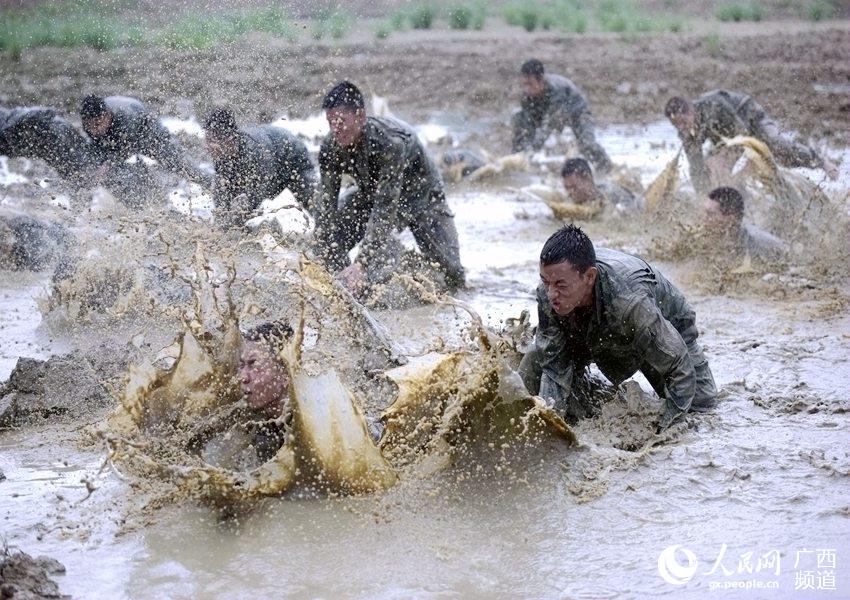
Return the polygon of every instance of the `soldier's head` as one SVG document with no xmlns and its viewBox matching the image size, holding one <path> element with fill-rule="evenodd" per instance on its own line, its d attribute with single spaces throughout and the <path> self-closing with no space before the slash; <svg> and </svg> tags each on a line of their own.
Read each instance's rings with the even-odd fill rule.
<svg viewBox="0 0 850 600">
<path fill-rule="evenodd" d="M 94 138 L 100 137 L 106 134 L 112 123 L 113 116 L 112 112 L 107 105 L 103 97 L 91 94 L 83 98 L 80 109 L 80 114 L 83 128 L 88 135 Z"/>
<path fill-rule="evenodd" d="M 280 417 L 287 399 L 290 382 L 289 372 L 286 366 L 278 357 L 279 348 L 294 334 L 289 325 L 281 322 L 268 322 L 249 330 L 244 336 L 237 373 L 243 397 L 248 405 L 253 409 L 261 411 L 271 418 Z"/>
<path fill-rule="evenodd" d="M 203 127 L 205 134 L 205 146 L 214 160 L 230 157 L 238 151 L 238 129 L 234 115 L 230 109 L 223 107 L 216 107 L 208 114 L 204 122 Z"/>
<path fill-rule="evenodd" d="M 322 106 L 329 124 L 331 133 L 336 140 L 343 146 L 352 146 L 359 142 L 366 122 L 365 101 L 362 93 L 357 86 L 349 81 L 342 81 L 332 88 L 325 96 Z"/>
<path fill-rule="evenodd" d="M 596 255 L 592 242 L 580 228 L 570 224 L 563 227 L 552 235 L 546 242 L 541 252 L 539 269 L 541 280 L 546 289 L 548 299 L 554 311 L 559 315 L 564 316 L 572 313 L 575 309 L 592 305 L 594 298 L 594 287 L 598 271 L 596 264 Z"/>
<path fill-rule="evenodd" d="M 665 115 L 680 133 L 687 134 L 691 132 L 695 125 L 695 112 L 693 106 L 686 98 L 675 96 L 668 100 L 664 110 Z"/>
<path fill-rule="evenodd" d="M 536 59 L 529 59 L 523 63 L 520 70 L 522 85 L 524 90 L 527 95 L 534 97 L 541 95 L 545 90 L 544 66 L 540 60 Z"/>
<path fill-rule="evenodd" d="M 726 187 L 718 187 L 710 192 L 705 203 L 705 225 L 710 229 L 717 231 L 723 231 L 740 227 L 744 214 L 744 202 L 742 194 L 736 188 Z"/>
<path fill-rule="evenodd" d="M 561 172 L 562 179 L 565 190 L 573 201 L 579 204 L 593 201 L 597 194 L 597 190 L 590 165 L 584 158 L 573 158 L 565 161 L 562 167 Z"/>
</svg>

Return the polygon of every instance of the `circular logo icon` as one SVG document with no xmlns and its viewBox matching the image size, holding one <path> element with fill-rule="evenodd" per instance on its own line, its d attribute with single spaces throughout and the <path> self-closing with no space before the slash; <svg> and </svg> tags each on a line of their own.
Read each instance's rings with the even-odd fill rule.
<svg viewBox="0 0 850 600">
<path fill-rule="evenodd" d="M 694 553 L 687 549 L 679 545 L 673 545 L 664 549 L 659 556 L 658 561 L 658 570 L 661 577 L 667 582 L 674 585 L 683 585 L 692 579 L 696 572 L 697 568 L 697 559 Z M 675 555 L 679 550 L 686 560 L 686 564 L 680 564 Z"/>
</svg>

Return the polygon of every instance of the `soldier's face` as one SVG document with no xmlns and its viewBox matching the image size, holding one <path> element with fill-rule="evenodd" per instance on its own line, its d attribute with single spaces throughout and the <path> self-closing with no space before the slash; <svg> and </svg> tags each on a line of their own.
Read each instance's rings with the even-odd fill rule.
<svg viewBox="0 0 850 600">
<path fill-rule="evenodd" d="M 695 121 L 694 112 L 691 110 L 678 114 L 672 115 L 668 118 L 680 133 L 687 134 L 691 133 L 694 129 Z"/>
<path fill-rule="evenodd" d="M 236 139 L 232 136 L 217 135 L 208 131 L 205 137 L 205 145 L 207 150 L 214 160 L 218 160 L 223 158 L 227 158 L 236 152 Z"/>
<path fill-rule="evenodd" d="M 365 122 L 365 111 L 361 109 L 352 110 L 348 108 L 341 107 L 326 110 L 326 117 L 329 124 L 331 133 L 338 142 L 344 146 L 352 146 L 357 143 L 360 139 Z"/>
<path fill-rule="evenodd" d="M 288 373 L 284 366 L 274 357 L 269 349 L 263 344 L 255 342 L 246 342 L 242 348 L 238 370 L 238 377 L 240 382 L 241 390 L 248 405 L 255 410 L 260 410 L 270 417 L 275 418 L 281 415 L 285 399 L 287 395 L 290 382 Z"/>
<path fill-rule="evenodd" d="M 545 88 L 545 80 L 541 77 L 534 75 L 522 75 L 521 79 L 524 92 L 528 95 L 535 97 L 541 95 Z"/>
<path fill-rule="evenodd" d="M 597 272 L 597 267 L 590 267 L 584 273 L 580 273 L 567 261 L 549 265 L 540 265 L 540 278 L 546 289 L 547 297 L 554 311 L 561 316 L 569 315 L 577 308 L 591 305 L 593 301 L 593 293 Z"/>
<path fill-rule="evenodd" d="M 583 203 L 593 200 L 595 186 L 593 181 L 575 173 L 566 176 L 562 179 L 565 191 L 575 203 Z"/>
<path fill-rule="evenodd" d="M 708 198 L 704 204 L 705 212 L 704 220 L 706 227 L 712 230 L 719 231 L 725 230 L 736 227 L 740 223 L 740 218 L 735 215 L 727 215 L 723 213 L 720 204 L 712 199 Z"/>
<path fill-rule="evenodd" d="M 83 119 L 82 124 L 85 131 L 92 137 L 100 137 L 106 134 L 112 122 L 112 117 L 111 113 L 107 112 L 97 117 L 88 119 Z"/>
</svg>

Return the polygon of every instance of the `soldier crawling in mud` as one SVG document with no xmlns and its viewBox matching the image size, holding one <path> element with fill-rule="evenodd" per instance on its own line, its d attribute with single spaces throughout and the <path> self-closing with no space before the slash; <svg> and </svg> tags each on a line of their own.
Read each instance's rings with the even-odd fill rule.
<svg viewBox="0 0 850 600">
<path fill-rule="evenodd" d="M 247 126 L 239 128 L 231 111 L 225 108 L 217 108 L 211 112 L 205 121 L 206 148 L 214 160 L 216 177 L 213 193 L 217 222 L 223 226 L 242 225 L 263 200 L 275 197 L 288 188 L 305 211 L 310 209 L 315 186 L 315 168 L 304 143 L 295 136 L 281 128 L 270 125 Z"/>
<path fill-rule="evenodd" d="M 706 411 L 716 404 L 717 391 L 708 362 L 699 344 L 694 311 L 680 291 L 658 271 L 641 259 L 618 251 L 594 247 L 589 238 L 577 227 L 568 224 L 547 239 L 540 256 L 541 283 L 537 290 L 539 322 L 534 348 L 525 355 L 520 366 L 520 373 L 528 390 L 550 402 L 571 421 L 592 415 L 598 401 L 593 395 L 601 390 L 600 383 L 591 377 L 588 368 L 592 361 L 612 383 L 618 385 L 638 371 L 645 376 L 659 396 L 665 400 L 665 410 L 658 429 L 664 429 L 689 410 Z"/>
<path fill-rule="evenodd" d="M 642 200 L 638 198 L 629 190 L 613 182 L 595 182 L 589 162 L 581 158 L 567 159 L 561 169 L 562 182 L 570 200 L 576 204 L 585 206 L 597 213 L 607 209 L 622 213 L 632 212 L 642 209 Z"/>
<path fill-rule="evenodd" d="M 198 168 L 152 112 L 137 99 L 119 96 L 102 97 L 90 95 L 82 100 L 80 112 L 84 130 L 90 136 L 93 157 L 98 167 L 94 175 L 95 183 L 106 183 L 109 187 L 118 191 L 125 202 L 137 205 L 143 202 L 151 185 L 150 171 L 140 160 L 133 164 L 125 162 L 133 155 L 142 155 L 157 161 L 162 168 L 206 187 L 211 187 L 212 177 Z"/>
<path fill-rule="evenodd" d="M 529 149 L 539 150 L 552 132 L 559 132 L 566 126 L 570 126 L 575 136 L 581 154 L 593 164 L 598 174 L 606 174 L 611 170 L 612 164 L 606 152 L 596 140 L 593 121 L 586 96 L 572 81 L 563 76 L 545 73 L 543 64 L 539 60 L 529 59 L 521 67 L 522 84 L 525 92 L 521 102 L 521 110 L 515 114 L 512 121 L 513 131 L 513 151 L 517 152 Z"/>
<path fill-rule="evenodd" d="M 713 239 L 712 248 L 717 252 L 739 257 L 747 256 L 756 262 L 766 265 L 780 263 L 788 256 L 789 248 L 787 243 L 771 234 L 752 225 L 743 223 L 744 213 L 744 199 L 739 191 L 730 187 L 719 187 L 709 192 L 705 206 L 705 227 L 709 236 Z"/>
<path fill-rule="evenodd" d="M 319 155 L 321 186 L 316 210 L 318 250 L 331 270 L 341 270 L 341 280 L 352 292 L 359 293 L 366 285 L 387 278 L 392 259 L 389 249 L 395 231 L 409 227 L 425 259 L 438 265 L 450 289 L 457 289 L 465 285 L 465 274 L 460 262 L 458 239 L 452 214 L 447 205 L 439 172 L 415 133 L 406 123 L 390 118 L 366 117 L 362 92 L 353 84 L 343 80 L 325 96 L 323 105 L 331 132 L 322 144 Z M 343 174 L 353 177 L 357 185 L 339 196 Z M 348 253 L 359 241 L 360 249 L 356 262 L 349 265 Z"/>
<path fill-rule="evenodd" d="M 711 175 L 703 154 L 703 143 L 708 140 L 717 145 L 724 138 L 739 136 L 749 136 L 757 138 L 766 144 L 779 164 L 789 167 L 823 168 L 833 180 L 837 175 L 836 167 L 810 147 L 788 138 L 780 129 L 778 125 L 753 98 L 744 93 L 719 89 L 704 94 L 692 102 L 680 97 L 673 97 L 667 103 L 664 110 L 665 114 L 677 130 L 689 163 L 690 177 L 697 192 L 707 192 L 711 184 Z"/>
<path fill-rule="evenodd" d="M 74 186 L 81 186 L 94 165 L 88 142 L 68 120 L 57 115 L 55 109 L 42 107 L 21 107 L 7 108 L 0 106 L 0 156 L 35 158 L 43 160 Z"/>
<path fill-rule="evenodd" d="M 284 443 L 291 408 L 289 397 L 290 378 L 288 368 L 278 357 L 280 346 L 292 337 L 293 331 L 287 323 L 275 321 L 262 324 L 244 333 L 236 374 L 239 385 L 241 403 L 235 406 L 236 412 L 231 411 L 218 418 L 206 423 L 193 434 L 188 446 L 206 454 L 208 459 L 220 464 L 224 461 L 240 460 L 238 455 L 246 451 L 252 454 L 246 460 L 251 463 L 258 461 L 262 463 L 272 458 Z M 232 428 L 238 422 L 248 435 L 244 437 L 231 435 Z M 224 438 L 216 439 L 215 435 L 225 429 Z"/>
</svg>

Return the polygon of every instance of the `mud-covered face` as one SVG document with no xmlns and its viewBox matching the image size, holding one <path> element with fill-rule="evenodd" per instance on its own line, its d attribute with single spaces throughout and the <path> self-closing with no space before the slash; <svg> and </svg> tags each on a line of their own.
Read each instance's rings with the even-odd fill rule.
<svg viewBox="0 0 850 600">
<path fill-rule="evenodd" d="M 692 108 L 681 113 L 670 115 L 669 120 L 680 133 L 687 135 L 691 134 L 695 128 L 695 114 Z"/>
<path fill-rule="evenodd" d="M 592 179 L 580 175 L 575 172 L 563 177 L 562 180 L 565 190 L 573 201 L 579 204 L 589 202 L 593 200 L 596 192 L 595 185 Z"/>
<path fill-rule="evenodd" d="M 210 131 L 205 131 L 205 147 L 214 160 L 225 159 L 233 155 L 237 152 L 237 143 L 236 136 L 223 134 L 219 133 L 217 134 Z"/>
<path fill-rule="evenodd" d="M 560 263 L 545 265 L 541 264 L 539 270 L 542 283 L 546 286 L 547 297 L 554 311 L 561 316 L 565 316 L 571 313 L 577 308 L 591 305 L 593 301 L 593 291 L 598 269 L 594 266 L 588 268 L 584 273 L 579 273 L 567 260 Z"/>
<path fill-rule="evenodd" d="M 522 75 L 521 78 L 522 86 L 525 93 L 529 96 L 536 97 L 542 95 L 545 89 L 545 79 L 536 75 Z"/>
<path fill-rule="evenodd" d="M 740 225 L 741 220 L 741 216 L 735 214 L 727 215 L 722 212 L 721 205 L 713 199 L 707 198 L 704 204 L 704 222 L 706 227 L 713 231 L 726 231 L 734 228 Z"/>
<path fill-rule="evenodd" d="M 353 110 L 345 107 L 326 109 L 326 117 L 329 124 L 331 133 L 336 140 L 343 146 L 354 146 L 360 139 L 366 118 L 364 109 L 357 109 Z"/>
<path fill-rule="evenodd" d="M 105 135 L 112 123 L 112 113 L 108 111 L 99 116 L 82 120 L 83 127 L 87 134 L 96 138 Z"/>
<path fill-rule="evenodd" d="M 251 408 L 261 411 L 271 418 L 275 418 L 281 415 L 288 392 L 290 382 L 287 370 L 265 345 L 257 342 L 246 342 L 242 348 L 238 370 L 238 374 L 242 392 L 247 403 Z"/>
</svg>

